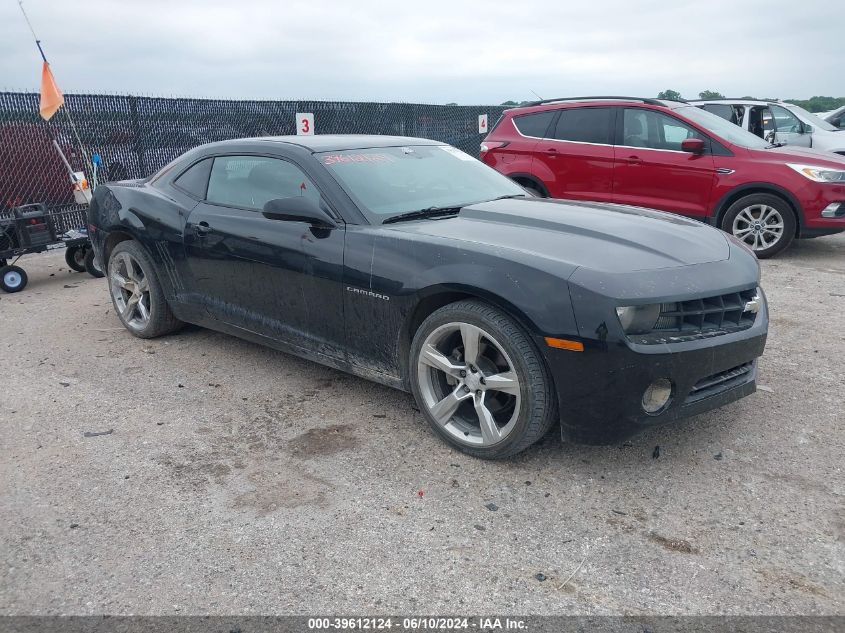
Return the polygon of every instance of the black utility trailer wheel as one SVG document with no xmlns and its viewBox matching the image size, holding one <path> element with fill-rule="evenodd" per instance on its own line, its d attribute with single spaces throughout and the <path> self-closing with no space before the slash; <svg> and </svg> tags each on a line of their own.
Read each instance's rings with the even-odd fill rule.
<svg viewBox="0 0 845 633">
<path fill-rule="evenodd" d="M 68 266 L 73 270 L 77 272 L 86 272 L 85 260 L 86 252 L 85 248 L 82 246 L 70 246 L 66 248 L 65 259 Z"/>
<path fill-rule="evenodd" d="M 0 268 L 0 286 L 5 292 L 12 293 L 23 290 L 28 281 L 28 277 L 23 269 L 17 266 L 11 265 L 7 265 Z"/>
<path fill-rule="evenodd" d="M 87 248 L 85 252 L 84 263 L 84 269 L 92 276 L 96 278 L 101 278 L 105 276 L 105 274 L 96 260 L 94 250 L 91 248 Z"/>
</svg>

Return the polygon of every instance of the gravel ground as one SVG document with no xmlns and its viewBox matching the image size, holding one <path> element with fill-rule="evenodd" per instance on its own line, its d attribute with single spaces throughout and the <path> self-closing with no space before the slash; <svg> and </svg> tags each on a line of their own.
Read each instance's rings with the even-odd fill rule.
<svg viewBox="0 0 845 633">
<path fill-rule="evenodd" d="M 842 375 L 845 341 L 840 320 L 845 303 L 845 235 L 802 242 L 762 268 L 773 317 L 757 393 L 724 409 L 640 436 L 625 445 L 599 448 L 563 444 L 553 435 L 514 460 L 490 464 L 455 453 L 433 436 L 405 394 L 212 331 L 195 328 L 156 341 L 140 341 L 124 331 L 113 313 L 104 281 L 67 271 L 61 253 L 23 258 L 31 283 L 24 293 L 0 296 L 2 388 L 0 392 L 0 557 L 0 614 L 385 614 L 389 613 L 674 614 L 842 614 L 845 594 Z"/>
</svg>

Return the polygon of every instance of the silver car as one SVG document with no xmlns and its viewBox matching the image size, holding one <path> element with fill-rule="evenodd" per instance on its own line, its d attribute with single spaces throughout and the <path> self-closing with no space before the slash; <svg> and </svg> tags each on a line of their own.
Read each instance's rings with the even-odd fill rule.
<svg viewBox="0 0 845 633">
<path fill-rule="evenodd" d="M 690 103 L 732 122 L 771 143 L 811 148 L 845 155 L 845 131 L 794 104 L 777 101 L 771 101 L 736 99 L 690 101 Z"/>
</svg>

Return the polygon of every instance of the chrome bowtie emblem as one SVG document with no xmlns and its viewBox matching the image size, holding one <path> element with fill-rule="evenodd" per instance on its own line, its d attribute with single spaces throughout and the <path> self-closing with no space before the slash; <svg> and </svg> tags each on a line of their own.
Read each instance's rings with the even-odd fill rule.
<svg viewBox="0 0 845 633">
<path fill-rule="evenodd" d="M 759 312 L 760 306 L 759 296 L 754 296 L 751 300 L 746 303 L 744 307 L 744 312 L 750 312 L 755 314 Z"/>
</svg>

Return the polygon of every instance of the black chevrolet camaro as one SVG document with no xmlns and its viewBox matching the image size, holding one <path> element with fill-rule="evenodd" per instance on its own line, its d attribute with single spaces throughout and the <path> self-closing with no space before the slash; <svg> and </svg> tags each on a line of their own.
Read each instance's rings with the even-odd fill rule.
<svg viewBox="0 0 845 633">
<path fill-rule="evenodd" d="M 147 179 L 98 186 L 88 216 L 96 256 L 107 270 L 110 293 L 118 316 L 129 331 L 143 339 L 171 333 L 186 321 L 252 340 L 413 393 L 425 418 L 442 438 L 467 453 L 486 458 L 507 457 L 527 448 L 559 420 L 564 437 L 590 443 L 611 443 L 651 426 L 706 411 L 754 392 L 757 360 L 764 350 L 768 319 L 756 256 L 731 237 L 707 225 L 673 215 L 631 207 L 532 198 L 519 186 L 463 152 L 442 143 L 400 136 L 322 136 L 243 139 L 209 144 L 191 150 Z"/>
</svg>

